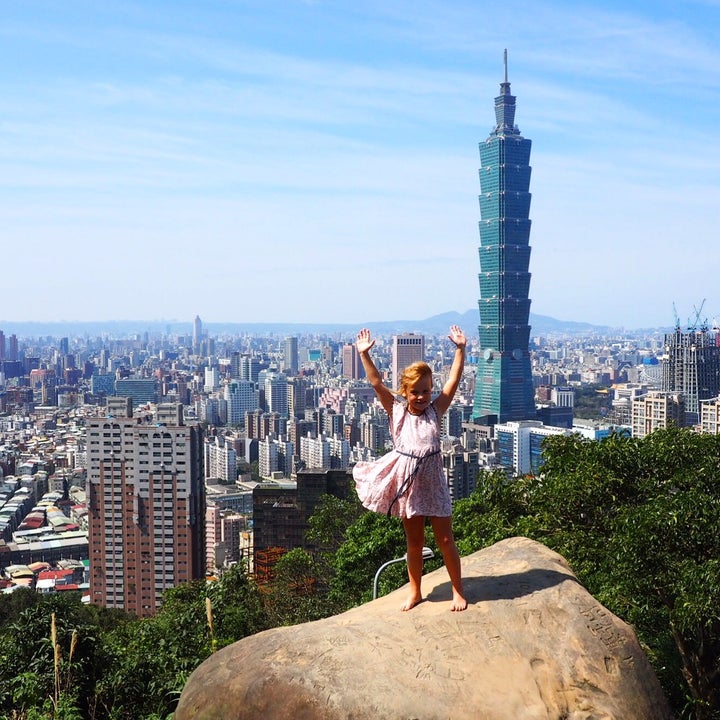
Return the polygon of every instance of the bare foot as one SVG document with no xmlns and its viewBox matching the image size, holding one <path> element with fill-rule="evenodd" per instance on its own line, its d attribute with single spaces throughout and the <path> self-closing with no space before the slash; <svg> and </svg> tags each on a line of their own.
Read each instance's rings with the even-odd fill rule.
<svg viewBox="0 0 720 720">
<path fill-rule="evenodd" d="M 466 599 L 461 594 L 453 592 L 453 601 L 451 609 L 453 612 L 458 611 L 463 611 L 467 609 L 468 604 Z"/>
<path fill-rule="evenodd" d="M 402 606 L 400 607 L 403 612 L 410 610 L 422 601 L 422 597 L 419 595 L 410 595 Z"/>
</svg>

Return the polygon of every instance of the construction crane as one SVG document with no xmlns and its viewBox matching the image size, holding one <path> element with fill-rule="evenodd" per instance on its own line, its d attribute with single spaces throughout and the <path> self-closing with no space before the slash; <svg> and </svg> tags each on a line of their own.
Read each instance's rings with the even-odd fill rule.
<svg viewBox="0 0 720 720">
<path fill-rule="evenodd" d="M 706 332 L 708 328 L 708 322 L 706 318 L 701 322 L 700 318 L 706 299 L 703 299 L 699 309 L 695 306 L 693 306 L 695 313 L 694 322 L 693 320 L 692 325 L 688 320 L 688 330 L 691 332 L 698 332 L 698 324 L 700 324 L 700 332 Z"/>
</svg>

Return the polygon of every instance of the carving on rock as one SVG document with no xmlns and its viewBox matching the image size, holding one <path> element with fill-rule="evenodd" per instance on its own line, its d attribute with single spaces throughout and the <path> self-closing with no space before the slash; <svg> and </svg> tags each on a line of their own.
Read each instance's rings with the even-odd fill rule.
<svg viewBox="0 0 720 720">
<path fill-rule="evenodd" d="M 603 607 L 581 586 L 562 557 L 528 538 L 511 538 L 462 559 L 464 590 L 470 605 L 465 613 L 450 613 L 451 589 L 444 568 L 427 575 L 423 581 L 427 599 L 407 613 L 399 610 L 406 588 L 337 616 L 302 625 L 272 629 L 244 639 L 211 656 L 189 678 L 174 716 L 175 720 L 404 720 L 671 720 L 671 714 L 657 680 L 631 628 Z"/>
</svg>

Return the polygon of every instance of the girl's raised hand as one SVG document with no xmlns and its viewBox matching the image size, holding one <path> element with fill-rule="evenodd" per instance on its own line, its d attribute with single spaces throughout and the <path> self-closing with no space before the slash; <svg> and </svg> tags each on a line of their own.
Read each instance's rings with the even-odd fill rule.
<svg viewBox="0 0 720 720">
<path fill-rule="evenodd" d="M 356 347 L 359 353 L 365 352 L 371 349 L 375 343 L 375 339 L 371 339 L 371 335 L 368 329 L 363 328 L 358 332 L 356 342 Z"/>
<path fill-rule="evenodd" d="M 456 347 L 463 348 L 466 346 L 467 342 L 465 335 L 463 331 L 460 327 L 456 325 L 452 325 L 450 329 L 449 338 L 456 346 Z"/>
</svg>

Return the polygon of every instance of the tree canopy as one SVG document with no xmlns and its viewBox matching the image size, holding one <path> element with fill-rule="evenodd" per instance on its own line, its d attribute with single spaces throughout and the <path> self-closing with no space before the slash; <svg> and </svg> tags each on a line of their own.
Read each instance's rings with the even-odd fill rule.
<svg viewBox="0 0 720 720">
<path fill-rule="evenodd" d="M 475 493 L 455 504 L 452 523 L 462 556 L 509 537 L 521 535 L 540 541 L 565 557 L 584 586 L 605 606 L 634 627 L 679 718 L 720 719 L 720 436 L 698 434 L 686 429 L 668 429 L 637 439 L 614 435 L 597 443 L 576 435 L 548 437 L 541 475 L 510 478 L 500 471 L 481 472 Z M 341 500 L 326 495 L 311 519 L 306 549 L 293 549 L 279 561 L 272 582 L 260 587 L 239 567 L 224 573 L 217 582 L 195 582 L 169 591 L 157 616 L 139 620 L 118 611 L 82 605 L 78 593 L 42 596 L 23 589 L 0 597 L 0 719 L 37 720 L 50 717 L 59 720 L 168 720 L 189 673 L 214 651 L 241 638 L 273 626 L 293 624 L 336 614 L 372 598 L 374 573 L 388 560 L 404 556 L 405 540 L 401 522 L 363 510 L 356 498 Z M 379 582 L 381 595 L 407 582 L 404 563 L 389 566 Z M 441 565 L 439 557 L 426 563 L 427 571 Z M 425 544 L 435 547 L 429 527 Z"/>
<path fill-rule="evenodd" d="M 455 527 L 461 552 L 468 553 L 506 536 L 525 535 L 541 542 L 564 556 L 587 589 L 613 612 L 633 625 L 674 707 L 700 718 L 720 718 L 720 486 L 720 437 L 695 433 L 688 429 L 659 430 L 641 440 L 615 435 L 597 443 L 576 435 L 550 437 L 544 447 L 545 462 L 540 476 L 508 480 L 502 473 L 483 473 L 474 496 L 455 504 Z"/>
</svg>

